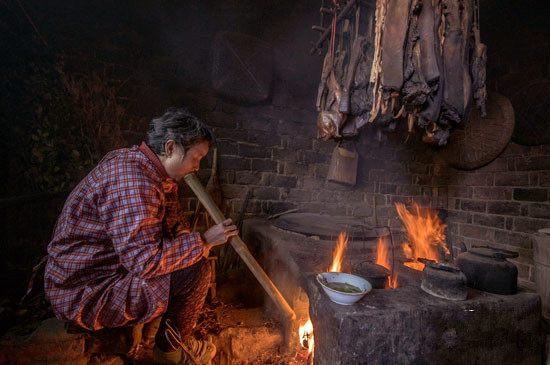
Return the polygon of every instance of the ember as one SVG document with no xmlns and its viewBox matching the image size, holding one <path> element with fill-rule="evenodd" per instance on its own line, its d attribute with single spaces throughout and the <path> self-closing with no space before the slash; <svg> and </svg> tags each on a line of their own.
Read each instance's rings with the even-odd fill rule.
<svg viewBox="0 0 550 365">
<path fill-rule="evenodd" d="M 396 203 L 397 212 L 405 227 L 407 234 L 408 242 L 403 244 L 404 255 L 412 261 L 403 263 L 413 269 L 420 271 L 424 269 L 424 264 L 418 261 L 419 258 L 424 258 L 440 262 L 439 250 L 443 250 L 446 254 L 450 253 L 445 243 L 445 234 L 444 232 L 446 225 L 442 223 L 436 213 L 427 207 L 422 207 L 413 202 L 412 212 L 407 209 L 403 203 Z"/>
<path fill-rule="evenodd" d="M 330 272 L 340 272 L 341 270 L 343 258 L 347 246 L 348 240 L 347 232 L 343 231 L 339 233 L 338 239 L 336 245 L 333 251 L 333 260 L 331 265 L 328 270 Z"/>
<path fill-rule="evenodd" d="M 390 261 L 390 244 L 389 244 L 386 236 L 381 236 L 378 240 L 377 247 L 376 264 L 380 265 L 384 267 L 389 270 L 392 274 L 390 276 L 388 280 L 388 286 L 393 289 L 397 288 L 398 280 L 397 281 L 398 273 L 392 269 L 394 267 Z"/>
</svg>

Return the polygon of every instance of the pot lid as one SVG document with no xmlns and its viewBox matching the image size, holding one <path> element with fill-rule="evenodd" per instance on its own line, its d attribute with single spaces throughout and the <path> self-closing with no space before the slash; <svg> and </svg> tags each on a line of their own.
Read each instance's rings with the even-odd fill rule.
<svg viewBox="0 0 550 365">
<path fill-rule="evenodd" d="M 354 266 L 354 271 L 360 272 L 364 276 L 368 278 L 387 278 L 390 274 L 390 270 L 380 265 L 366 261 L 362 261 Z"/>
<path fill-rule="evenodd" d="M 481 256 L 499 259 L 515 258 L 519 256 L 519 253 L 512 251 L 500 249 L 488 246 L 474 246 L 467 252 Z"/>
<path fill-rule="evenodd" d="M 323 239 L 336 239 L 341 231 L 347 231 L 349 239 L 368 240 L 375 239 L 382 235 L 389 235 L 387 229 L 371 228 L 365 226 L 360 219 L 352 217 L 342 216 L 333 216 L 324 214 L 306 213 L 290 213 L 277 218 L 274 224 L 277 228 L 310 236 L 317 236 Z"/>
<path fill-rule="evenodd" d="M 449 263 L 440 263 L 433 260 L 423 258 L 419 258 L 418 260 L 426 265 L 426 267 L 429 267 L 434 269 L 441 270 L 449 272 L 453 272 L 455 273 L 460 272 L 460 269 L 454 265 Z"/>
</svg>

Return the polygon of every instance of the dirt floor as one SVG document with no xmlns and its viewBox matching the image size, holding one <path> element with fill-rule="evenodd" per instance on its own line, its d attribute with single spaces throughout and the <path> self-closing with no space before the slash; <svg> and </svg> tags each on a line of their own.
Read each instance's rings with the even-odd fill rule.
<svg viewBox="0 0 550 365">
<path fill-rule="evenodd" d="M 141 347 L 134 360 L 122 355 L 128 349 L 132 339 L 128 332 L 112 333 L 100 338 L 80 333 L 72 333 L 65 329 L 64 323 L 54 318 L 30 317 L 10 329 L 0 340 L 0 364 L 8 363 L 13 364 L 55 363 L 62 364 L 133 364 L 143 365 L 152 363 L 152 346 Z M 194 333 L 197 338 L 210 338 L 217 346 L 217 353 L 212 365 L 263 364 L 307 364 L 307 349 L 289 351 L 284 348 L 282 333 L 279 329 L 279 324 L 266 316 L 261 306 L 252 308 L 236 303 L 226 304 L 217 299 L 207 301 Z"/>
</svg>

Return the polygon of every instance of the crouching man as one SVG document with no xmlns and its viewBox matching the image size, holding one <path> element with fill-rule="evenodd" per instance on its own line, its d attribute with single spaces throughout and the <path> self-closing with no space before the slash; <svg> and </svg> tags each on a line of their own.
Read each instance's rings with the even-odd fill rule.
<svg viewBox="0 0 550 365">
<path fill-rule="evenodd" d="M 214 226 L 202 234 L 190 231 L 180 209 L 178 197 L 178 182 L 187 174 L 198 170 L 200 161 L 208 152 L 214 138 L 208 127 L 185 109 L 170 109 L 162 116 L 151 121 L 146 143 L 126 149 L 121 149 L 111 152 L 77 185 L 68 198 L 58 219 L 52 239 L 48 247 L 48 260 L 45 273 L 45 292 L 58 318 L 89 330 L 127 326 L 161 320 L 155 339 L 154 361 L 167 364 L 209 363 L 217 351 L 212 343 L 195 339 L 191 334 L 206 296 L 211 273 L 205 258 L 212 247 L 223 244 L 232 236 L 237 234 L 236 226 L 229 220 Z"/>
</svg>

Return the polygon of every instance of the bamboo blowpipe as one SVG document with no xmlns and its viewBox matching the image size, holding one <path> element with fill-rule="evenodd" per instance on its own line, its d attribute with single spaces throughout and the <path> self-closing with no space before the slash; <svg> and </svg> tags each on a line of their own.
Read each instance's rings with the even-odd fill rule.
<svg viewBox="0 0 550 365">
<path fill-rule="evenodd" d="M 270 297 L 281 311 L 286 318 L 292 320 L 296 320 L 296 315 L 285 299 L 266 273 L 251 254 L 246 245 L 239 236 L 233 236 L 230 241 L 231 244 L 237 253 L 245 263 Z M 184 179 L 188 185 L 193 191 L 201 203 L 206 209 L 216 224 L 222 223 L 225 219 L 223 214 L 199 181 L 195 174 L 192 173 L 185 176 Z"/>
</svg>

